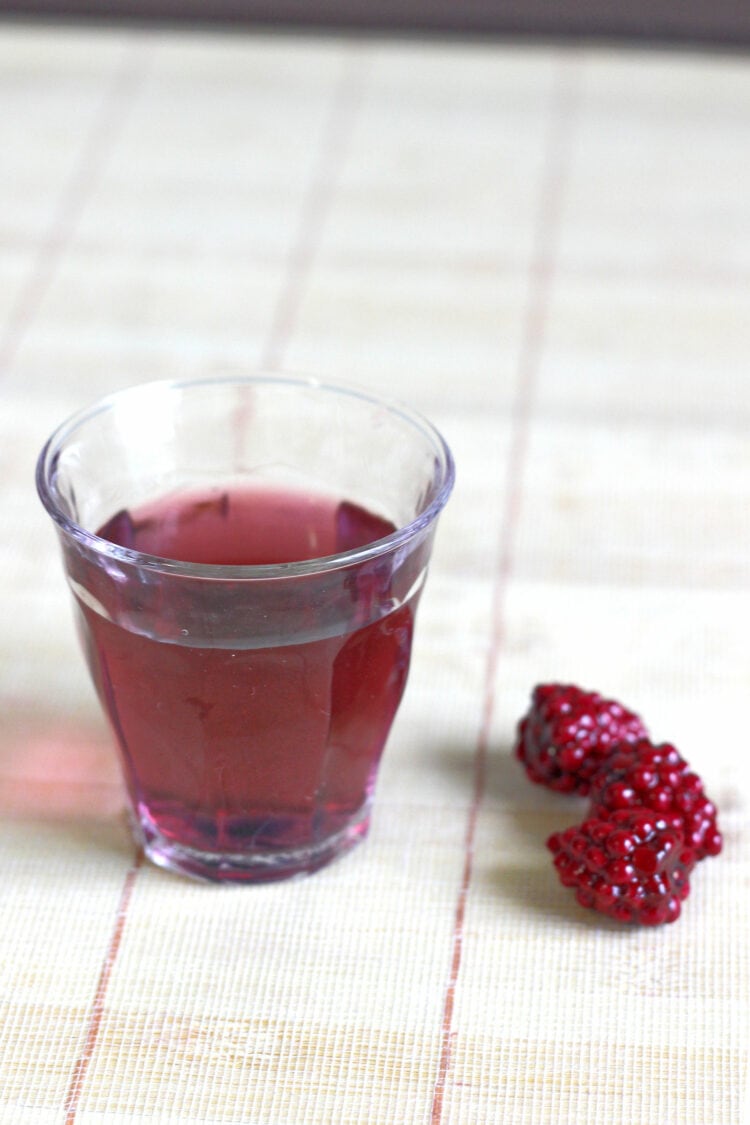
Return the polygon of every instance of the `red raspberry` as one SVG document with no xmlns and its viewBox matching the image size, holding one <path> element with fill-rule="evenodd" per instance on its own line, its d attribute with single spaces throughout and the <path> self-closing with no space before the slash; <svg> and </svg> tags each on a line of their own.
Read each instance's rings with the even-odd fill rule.
<svg viewBox="0 0 750 1125">
<path fill-rule="evenodd" d="M 654 745 L 645 738 L 631 745 L 622 745 L 615 748 L 610 758 L 602 764 L 591 780 L 592 816 L 603 816 L 613 811 L 641 806 L 672 817 L 683 833 L 685 844 L 694 851 L 697 859 L 718 855 L 722 847 L 722 838 L 717 826 L 716 808 L 704 793 L 702 781 L 688 766 L 672 744 Z"/>
<path fill-rule="evenodd" d="M 615 744 L 632 742 L 647 737 L 648 733 L 639 716 L 625 708 L 619 703 L 571 685 L 541 684 L 534 688 L 528 712 L 519 724 L 515 752 L 523 764 L 530 779 L 560 792 L 586 794 L 589 790 L 591 777 Z"/>
<path fill-rule="evenodd" d="M 618 921 L 644 925 L 656 925 L 673 922 L 679 917 L 682 901 L 690 894 L 689 874 L 696 861 L 694 853 L 684 845 L 681 832 L 669 819 L 642 807 L 611 812 L 605 820 L 594 816 L 581 825 L 552 835 L 547 842 L 562 884 L 575 889 L 577 900 L 582 906 L 594 909 Z"/>
</svg>

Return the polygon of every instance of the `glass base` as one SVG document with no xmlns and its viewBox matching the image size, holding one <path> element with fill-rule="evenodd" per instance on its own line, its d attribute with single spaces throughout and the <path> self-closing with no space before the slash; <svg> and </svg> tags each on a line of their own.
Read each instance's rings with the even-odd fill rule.
<svg viewBox="0 0 750 1125">
<path fill-rule="evenodd" d="M 163 835 L 148 815 L 143 813 L 133 824 L 134 833 L 149 860 L 159 867 L 199 880 L 217 883 L 266 883 L 310 875 L 347 853 L 366 837 L 370 822 L 371 805 L 367 802 L 348 822 L 342 829 L 322 840 L 317 840 L 306 845 L 287 849 L 267 847 L 225 853 L 207 852 L 180 843 Z"/>
</svg>

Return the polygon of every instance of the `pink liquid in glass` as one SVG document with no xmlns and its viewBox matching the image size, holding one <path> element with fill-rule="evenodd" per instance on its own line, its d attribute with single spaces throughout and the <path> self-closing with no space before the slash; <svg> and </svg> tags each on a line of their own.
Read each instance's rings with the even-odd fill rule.
<svg viewBox="0 0 750 1125">
<path fill-rule="evenodd" d="M 79 599 L 84 642 L 94 681 L 116 735 L 134 809 L 155 859 L 162 841 L 166 853 L 176 844 L 184 851 L 183 868 L 191 869 L 191 856 L 293 853 L 322 846 L 318 863 L 303 865 L 307 871 L 329 859 L 324 842 L 344 833 L 363 836 L 379 758 L 405 686 L 418 592 L 394 601 L 395 608 L 373 620 L 365 610 L 372 578 L 364 573 L 346 587 L 364 610 L 349 617 L 364 624 L 333 635 L 323 629 L 315 637 L 316 604 L 306 607 L 306 639 L 297 644 L 271 638 L 234 645 L 193 645 L 189 636 L 167 640 L 123 627 Z M 275 564 L 318 558 L 364 546 L 393 532 L 393 524 L 352 503 L 290 491 L 252 489 L 195 494 L 117 513 L 97 533 L 118 545 L 163 558 L 228 566 Z M 121 597 L 135 605 L 140 593 L 125 582 Z M 175 617 L 175 606 L 163 605 L 165 619 Z M 195 871 L 205 874 L 203 862 L 196 860 Z M 240 580 L 236 598 L 246 596 Z"/>
</svg>

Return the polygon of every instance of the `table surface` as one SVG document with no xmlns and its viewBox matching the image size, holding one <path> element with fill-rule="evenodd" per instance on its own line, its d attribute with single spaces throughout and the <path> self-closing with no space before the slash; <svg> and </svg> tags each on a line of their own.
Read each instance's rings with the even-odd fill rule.
<svg viewBox="0 0 750 1125">
<path fill-rule="evenodd" d="M 750 1003 L 747 702 L 750 679 L 750 191 L 750 60 L 742 56 L 566 46 L 7 25 L 0 27 L 0 481 L 2 492 L 0 680 L 0 1121 L 15 1123 L 325 1123 L 721 1125 L 745 1122 Z M 444 517 L 420 614 L 409 688 L 384 755 L 370 838 L 346 858 L 304 881 L 237 890 L 194 884 L 141 863 L 129 838 L 114 753 L 80 658 L 53 532 L 32 488 L 35 457 L 46 435 L 66 414 L 111 390 L 148 379 L 261 369 L 339 377 L 410 402 L 438 423 L 455 452 L 459 480 Z M 570 680 L 620 698 L 642 713 L 656 739 L 676 743 L 720 807 L 725 853 L 700 865 L 681 920 L 663 929 L 624 928 L 583 910 L 557 882 L 544 842 L 549 832 L 580 820 L 586 805 L 530 785 L 512 755 L 513 730 L 536 681 Z"/>
</svg>

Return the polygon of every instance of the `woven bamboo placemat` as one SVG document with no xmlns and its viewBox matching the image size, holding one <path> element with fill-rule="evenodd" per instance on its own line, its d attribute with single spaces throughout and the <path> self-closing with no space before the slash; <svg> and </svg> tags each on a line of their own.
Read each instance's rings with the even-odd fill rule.
<svg viewBox="0 0 750 1125">
<path fill-rule="evenodd" d="M 15 1123 L 288 1123 L 734 1125 L 745 1122 L 750 1009 L 747 708 L 750 589 L 750 149 L 750 66 L 740 57 L 595 49 L 18 26 L 0 27 L 0 485 L 2 492 L 0 679 L 0 1120 Z M 412 402 L 440 425 L 456 454 L 459 481 L 443 522 L 419 618 L 410 685 L 383 762 L 371 837 L 348 858 L 303 882 L 233 890 L 191 884 L 142 864 L 129 841 L 114 756 L 79 655 L 53 536 L 32 489 L 34 459 L 49 430 L 69 412 L 108 391 L 144 380 L 225 369 L 301 370 L 349 380 Z M 550 831 L 579 819 L 581 806 L 529 785 L 510 752 L 515 724 L 537 680 L 568 679 L 624 699 L 701 772 L 721 811 L 725 853 L 701 866 L 680 922 L 661 930 L 625 930 L 583 911 L 558 884 L 542 842 Z"/>
</svg>

